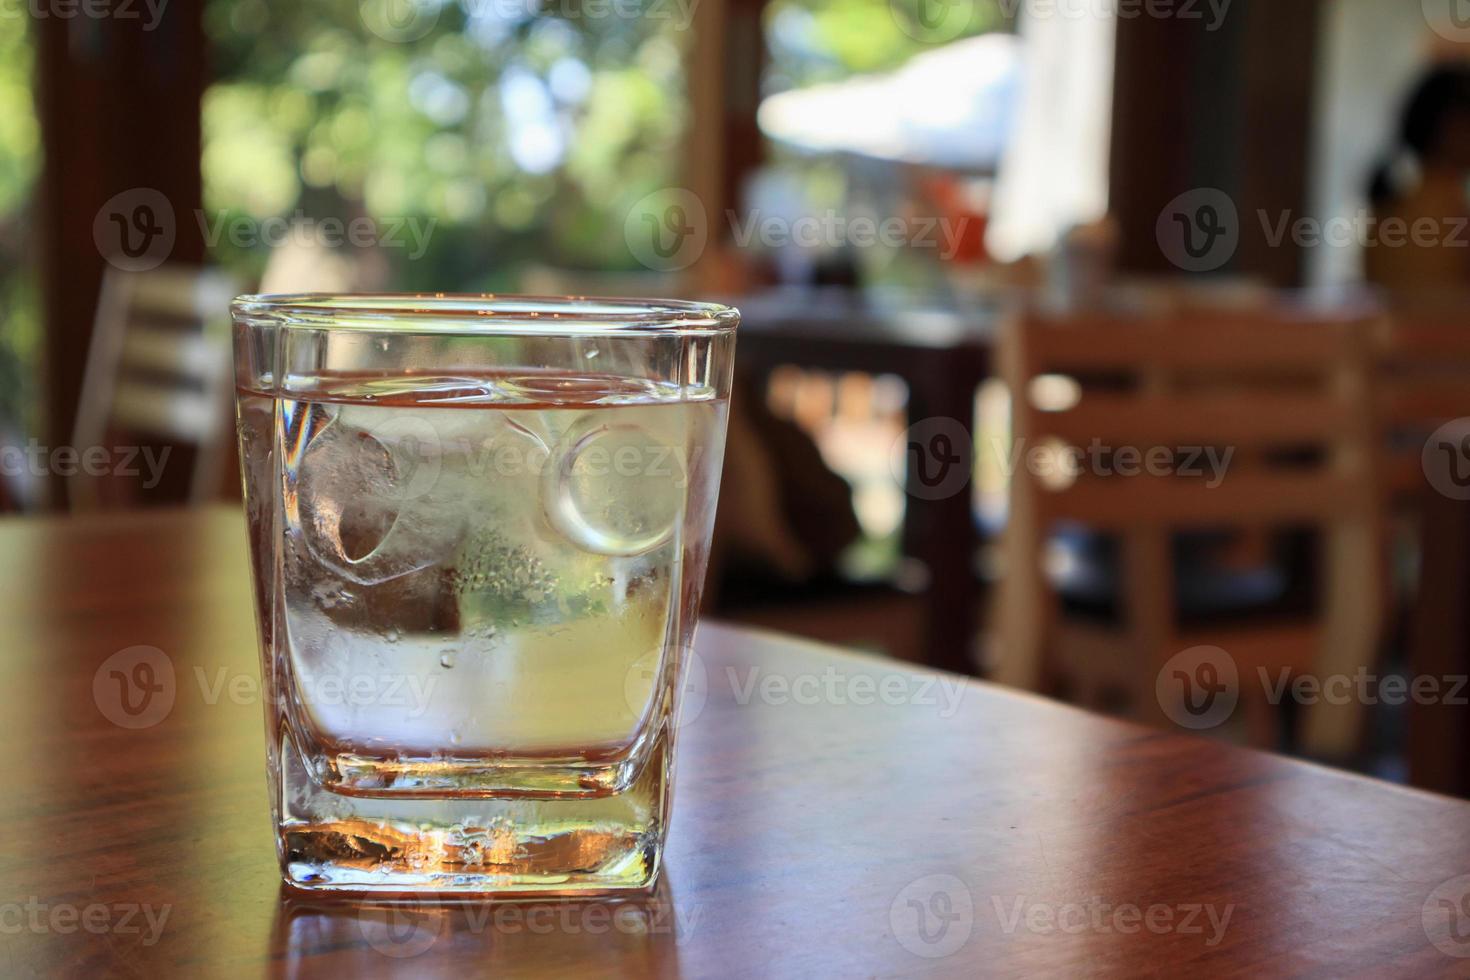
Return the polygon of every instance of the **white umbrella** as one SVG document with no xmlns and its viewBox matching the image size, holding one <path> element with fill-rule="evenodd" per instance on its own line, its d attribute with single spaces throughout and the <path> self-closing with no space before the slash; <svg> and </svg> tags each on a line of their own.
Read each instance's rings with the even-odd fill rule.
<svg viewBox="0 0 1470 980">
<path fill-rule="evenodd" d="M 781 93 L 763 100 L 758 112 L 758 123 L 767 136 L 802 149 L 821 152 L 847 152 L 883 159 L 965 170 L 994 171 L 1005 148 L 1019 99 L 1021 56 L 1019 39 L 1010 34 L 988 34 L 955 42 L 917 56 L 896 71 Z"/>
</svg>

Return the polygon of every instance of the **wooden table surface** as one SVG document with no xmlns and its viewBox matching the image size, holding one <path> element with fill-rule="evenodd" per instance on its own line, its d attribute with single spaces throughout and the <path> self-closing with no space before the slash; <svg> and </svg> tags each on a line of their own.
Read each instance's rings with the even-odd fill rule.
<svg viewBox="0 0 1470 980">
<path fill-rule="evenodd" d="M 1146 731 L 984 685 L 767 635 L 705 625 L 697 644 L 706 684 L 689 695 L 663 883 L 646 901 L 372 907 L 283 894 L 272 847 L 242 517 L 229 510 L 130 517 L 0 521 L 0 612 L 6 625 L 0 667 L 0 716 L 6 747 L 0 817 L 0 976 L 468 976 L 1014 976 L 1043 974 L 1470 975 L 1470 805 L 1190 737 Z M 141 644 L 163 651 L 155 701 L 124 714 L 102 665 L 117 652 Z"/>
</svg>

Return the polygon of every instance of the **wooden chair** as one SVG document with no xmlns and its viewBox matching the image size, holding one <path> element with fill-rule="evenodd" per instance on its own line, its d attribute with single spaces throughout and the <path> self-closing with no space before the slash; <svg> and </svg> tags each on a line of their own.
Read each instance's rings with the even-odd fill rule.
<svg viewBox="0 0 1470 980">
<path fill-rule="evenodd" d="M 210 499 L 222 490 L 229 472 L 232 386 L 229 305 L 238 288 L 226 274 L 207 268 L 167 265 L 144 272 L 108 271 L 102 286 L 73 440 L 80 452 L 88 447 L 153 446 L 183 451 L 189 479 L 150 496 L 137 478 L 117 474 L 99 475 L 80 467 L 67 483 L 71 506 L 80 511 L 135 505 L 170 491 L 194 504 Z"/>
<path fill-rule="evenodd" d="M 1464 307 L 1396 311 L 1381 320 L 1372 334 L 1376 393 L 1375 410 L 1380 440 L 1384 450 L 1384 493 L 1386 502 L 1395 507 L 1415 508 L 1427 486 L 1421 456 L 1426 439 L 1443 423 L 1470 415 L 1470 317 Z"/>
<path fill-rule="evenodd" d="M 1470 316 L 1465 315 L 1467 296 L 1457 303 L 1440 296 L 1423 305 L 1397 309 L 1380 324 L 1373 337 L 1378 435 L 1384 451 L 1384 523 L 1386 530 L 1383 561 L 1391 587 L 1388 613 L 1393 623 L 1392 633 L 1403 640 L 1411 675 L 1437 677 L 1464 675 L 1467 661 L 1465 598 L 1467 594 L 1466 528 L 1470 526 L 1470 505 L 1446 497 L 1426 479 L 1423 456 L 1427 440 L 1446 422 L 1470 416 Z M 1441 792 L 1470 795 L 1470 752 L 1463 706 L 1410 704 L 1407 753 L 1412 783 Z"/>
<path fill-rule="evenodd" d="M 1403 637 L 1422 577 L 1424 530 L 1427 502 L 1437 493 L 1426 477 L 1424 462 L 1425 445 L 1441 425 L 1470 415 L 1470 318 L 1461 306 L 1437 300 L 1431 305 L 1395 310 L 1378 324 L 1373 334 L 1374 406 L 1377 435 L 1382 452 L 1382 488 L 1385 580 L 1389 584 L 1391 633 Z"/>
<path fill-rule="evenodd" d="M 1252 743 L 1275 744 L 1280 716 L 1268 708 L 1257 670 L 1345 674 L 1372 662 L 1378 635 L 1379 575 L 1372 444 L 1365 351 L 1369 320 L 1274 313 L 1192 314 L 1137 320 L 1103 316 L 1053 320 L 1022 313 L 1004 325 L 1000 347 L 1002 374 L 1011 390 L 1013 434 L 1024 450 L 1049 446 L 1055 449 L 1213 447 L 1234 452 L 1218 485 L 1180 473 L 1124 476 L 1090 460 L 1072 477 L 1047 479 L 1023 465 L 1012 474 L 1008 521 L 1003 541 L 1005 569 L 998 593 L 998 680 L 1052 693 L 1069 688 L 1075 701 L 1096 706 L 1119 702 L 1134 718 L 1164 720 L 1154 682 L 1169 657 L 1195 645 L 1219 646 L 1229 653 L 1239 670 L 1241 703 Z M 1320 543 L 1318 608 L 1288 620 L 1233 618 L 1224 625 L 1193 629 L 1177 617 L 1170 535 L 1190 528 L 1225 528 L 1259 532 L 1288 527 L 1313 528 Z M 1048 540 L 1061 521 L 1115 533 L 1121 554 L 1118 622 L 1098 624 L 1065 617 L 1043 562 Z M 1360 705 L 1315 706 L 1307 713 L 1306 748 L 1339 758 L 1353 751 Z M 1038 379 L 1072 378 L 1073 396 L 1063 401 L 1038 399 Z"/>
</svg>

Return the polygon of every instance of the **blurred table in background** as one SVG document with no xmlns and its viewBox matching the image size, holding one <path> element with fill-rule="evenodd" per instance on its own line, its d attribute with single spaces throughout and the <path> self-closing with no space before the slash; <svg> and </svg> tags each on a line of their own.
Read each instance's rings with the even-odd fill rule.
<svg viewBox="0 0 1470 980">
<path fill-rule="evenodd" d="M 945 431 L 942 426 L 920 425 L 928 420 L 956 420 L 968 434 L 974 432 L 975 391 L 991 372 L 990 353 L 1000 313 L 994 309 L 969 312 L 917 303 L 888 305 L 849 290 L 835 289 L 781 289 L 733 299 L 743 315 L 737 343 L 737 369 L 758 377 L 784 365 L 900 377 L 908 387 L 907 418 L 921 459 L 947 467 L 942 459 L 931 459 L 933 437 Z M 910 464 L 902 536 L 904 553 L 926 567 L 924 648 L 928 665 L 973 674 L 977 668 L 970 654 L 979 602 L 979 581 L 975 571 L 979 542 L 968 479 L 948 493 L 936 494 L 919 484 L 922 475 Z M 971 450 L 964 446 L 963 459 L 970 460 Z"/>
<path fill-rule="evenodd" d="M 621 903 L 361 904 L 282 892 L 272 839 L 243 516 L 231 509 L 0 522 L 0 614 L 8 626 L 0 671 L 0 727 L 8 762 L 0 805 L 0 972 L 7 976 L 463 976 L 467 971 L 522 976 L 928 976 L 1225 973 L 1442 976 L 1466 965 L 1470 943 L 1451 916 L 1470 891 L 1470 805 L 1214 742 L 1117 723 L 990 685 L 762 633 L 705 624 L 695 644 L 707 686 L 691 689 L 681 726 L 675 805 L 661 885 L 651 896 Z M 134 645 L 156 646 L 168 667 L 151 680 L 164 707 L 128 721 L 105 667 L 112 654 Z"/>
</svg>

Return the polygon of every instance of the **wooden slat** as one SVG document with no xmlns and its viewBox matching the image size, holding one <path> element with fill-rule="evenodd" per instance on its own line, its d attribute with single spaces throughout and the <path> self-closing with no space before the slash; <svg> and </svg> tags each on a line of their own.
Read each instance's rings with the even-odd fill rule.
<svg viewBox="0 0 1470 980">
<path fill-rule="evenodd" d="M 203 380 L 210 379 L 227 368 L 230 356 L 229 347 L 219 339 L 205 334 L 152 327 L 134 321 L 124 340 L 120 361 L 123 368 L 140 368 Z"/>
<path fill-rule="evenodd" d="M 1307 622 L 1273 624 L 1274 629 L 1266 631 L 1249 624 L 1243 626 L 1212 624 L 1209 628 L 1180 634 L 1176 640 L 1178 647 L 1215 646 L 1227 650 L 1239 671 L 1244 675 L 1244 689 L 1264 693 L 1258 670 L 1265 669 L 1274 683 L 1276 672 L 1284 668 L 1293 673 L 1314 670 L 1321 645 L 1319 623 Z"/>
<path fill-rule="evenodd" d="M 1145 397 L 1111 394 L 1085 394 L 1076 406 L 1064 412 L 1032 412 L 1027 420 L 1032 438 L 1056 437 L 1072 445 L 1085 447 L 1095 439 L 1109 446 L 1133 446 L 1145 449 L 1153 446 L 1222 445 L 1256 447 L 1339 442 L 1357 423 L 1357 410 L 1343 399 L 1319 395 L 1287 394 L 1245 394 L 1238 391 L 1227 394 Z"/>
<path fill-rule="evenodd" d="M 1429 361 L 1442 364 L 1446 361 L 1463 361 L 1470 365 L 1470 309 L 1463 314 L 1429 318 L 1408 314 L 1396 314 L 1377 335 L 1377 344 L 1386 360 L 1393 362 Z"/>
<path fill-rule="evenodd" d="M 1433 429 L 1439 422 L 1470 415 L 1470 372 L 1463 376 L 1451 377 L 1417 378 L 1386 382 L 1380 386 L 1379 407 L 1380 424 L 1390 426 L 1418 425 L 1426 429 Z"/>
<path fill-rule="evenodd" d="M 1209 486 L 1203 479 L 1172 476 L 1111 477 L 1082 479 L 1062 490 L 1042 493 L 1040 507 L 1050 519 L 1067 519 L 1098 527 L 1198 526 L 1216 524 L 1267 526 L 1299 521 L 1316 524 L 1362 509 L 1368 492 L 1366 478 L 1325 470 L 1303 472 L 1273 473 L 1249 472 L 1227 477 L 1217 486 Z"/>
<path fill-rule="evenodd" d="M 234 292 L 234 284 L 228 277 L 216 271 L 185 266 L 175 267 L 163 266 L 143 274 L 130 276 L 130 310 L 142 313 L 153 313 L 191 319 L 220 319 L 229 317 L 228 307 Z"/>
<path fill-rule="evenodd" d="M 1418 501 L 1427 484 L 1422 465 L 1422 440 L 1445 421 L 1470 415 L 1470 313 L 1416 311 L 1396 314 L 1375 336 L 1376 375 L 1375 420 L 1386 448 L 1378 474 L 1387 496 L 1398 505 Z M 1405 446 L 1408 436 L 1415 440 Z"/>
<path fill-rule="evenodd" d="M 1081 320 L 1058 324 L 1043 320 L 1031 321 L 1025 326 L 1026 368 L 1033 373 L 1083 373 L 1110 370 L 1137 371 L 1144 365 L 1161 370 L 1251 371 L 1324 374 L 1343 360 L 1352 331 L 1363 326 L 1357 321 L 1259 321 L 1248 319 L 1207 320 L 1200 317 L 1181 320 Z"/>
<path fill-rule="evenodd" d="M 157 386 L 138 381 L 121 381 L 117 387 L 110 421 L 113 426 L 140 435 L 152 435 L 191 442 L 203 442 L 213 436 L 220 426 L 223 405 L 202 392 L 184 390 L 175 386 Z"/>
</svg>

